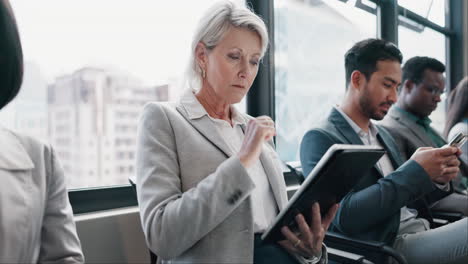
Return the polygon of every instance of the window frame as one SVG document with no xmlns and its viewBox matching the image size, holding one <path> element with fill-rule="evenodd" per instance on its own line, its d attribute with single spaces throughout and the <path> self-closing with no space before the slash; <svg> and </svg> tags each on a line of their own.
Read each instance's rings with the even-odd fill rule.
<svg viewBox="0 0 468 264">
<path fill-rule="evenodd" d="M 138 204 L 134 188 L 130 185 L 125 185 L 123 186 L 116 186 L 92 188 L 69 190 L 68 193 L 69 198 L 74 214 L 80 214 L 126 207 L 137 206 Z"/>
</svg>

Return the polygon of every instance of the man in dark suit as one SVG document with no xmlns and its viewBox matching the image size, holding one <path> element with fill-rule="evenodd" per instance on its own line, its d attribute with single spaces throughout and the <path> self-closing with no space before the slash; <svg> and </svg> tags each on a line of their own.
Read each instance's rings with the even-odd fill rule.
<svg viewBox="0 0 468 264">
<path fill-rule="evenodd" d="M 380 124 L 388 130 L 395 140 L 399 148 L 399 151 L 405 162 L 419 147 L 441 147 L 447 144 L 446 140 L 430 125 L 432 121 L 429 116 L 436 108 L 441 99 L 441 95 L 445 89 L 445 80 L 443 74 L 445 70 L 445 66 L 439 61 L 433 58 L 425 57 L 413 57 L 406 62 L 403 68 L 403 79 L 397 103 L 390 110 Z M 466 181 L 467 168 L 464 164 L 461 168 L 461 172 L 453 182 L 455 193 L 452 194 L 432 205 L 432 209 L 453 212 L 458 212 L 468 215 L 468 199 Z"/>
<path fill-rule="evenodd" d="M 372 123 L 370 119 L 381 120 L 386 115 L 391 106 L 397 99 L 397 89 L 401 82 L 401 67 L 402 55 L 396 46 L 383 40 L 369 39 L 357 43 L 346 53 L 345 60 L 347 91 L 341 106 L 334 108 L 321 126 L 306 133 L 301 144 L 300 154 L 304 175 L 308 175 L 329 147 L 335 144 L 355 144 L 378 145 L 384 148 L 387 152 L 342 201 L 340 208 L 333 223 L 332 230 L 357 238 L 384 242 L 402 253 L 410 263 L 468 263 L 468 219 L 461 220 L 436 229 L 431 229 L 429 221 L 421 216 L 431 217 L 427 211 L 427 203 L 431 203 L 451 193 L 451 190 L 445 190 L 446 184 L 458 174 L 458 170 L 460 149 L 451 147 L 441 148 L 426 148 L 418 149 L 405 164 L 399 155 L 398 148 L 391 136 L 386 130 Z M 415 203 L 419 211 L 408 208 Z"/>
</svg>

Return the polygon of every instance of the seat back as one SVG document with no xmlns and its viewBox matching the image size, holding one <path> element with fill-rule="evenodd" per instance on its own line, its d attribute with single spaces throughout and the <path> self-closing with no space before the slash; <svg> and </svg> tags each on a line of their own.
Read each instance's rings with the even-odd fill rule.
<svg viewBox="0 0 468 264">
<path fill-rule="evenodd" d="M 87 263 L 149 263 L 150 261 L 147 255 L 146 244 L 141 226 L 139 212 L 136 206 L 79 214 L 74 216 L 77 233 L 81 242 L 82 250 Z"/>
<path fill-rule="evenodd" d="M 336 249 L 358 255 L 363 257 L 357 262 L 350 262 L 342 260 L 341 256 L 336 257 L 331 254 L 329 256 L 330 260 L 338 261 L 338 263 L 363 263 L 363 259 L 369 261 L 372 263 L 390 263 L 390 259 L 394 259 L 394 263 L 406 264 L 407 262 L 403 255 L 398 252 L 392 248 L 386 245 L 382 242 L 366 241 L 353 238 L 340 234 L 329 231 L 326 234 L 324 241 L 327 246 L 331 248 Z"/>
<path fill-rule="evenodd" d="M 148 249 L 150 257 L 150 263 L 152 264 L 156 264 L 157 262 L 157 255 L 154 253 L 149 249 Z M 137 195 L 136 184 L 132 179 L 129 179 L 129 181 L 131 185 L 132 186 L 135 193 L 135 197 Z"/>
</svg>

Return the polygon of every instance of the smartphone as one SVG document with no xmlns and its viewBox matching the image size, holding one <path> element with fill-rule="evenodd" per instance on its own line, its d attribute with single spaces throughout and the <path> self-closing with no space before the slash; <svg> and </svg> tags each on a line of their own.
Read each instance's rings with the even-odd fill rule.
<svg viewBox="0 0 468 264">
<path fill-rule="evenodd" d="M 449 144 L 450 146 L 454 146 L 460 148 L 468 139 L 468 135 L 465 134 L 460 132 L 451 140 Z"/>
</svg>

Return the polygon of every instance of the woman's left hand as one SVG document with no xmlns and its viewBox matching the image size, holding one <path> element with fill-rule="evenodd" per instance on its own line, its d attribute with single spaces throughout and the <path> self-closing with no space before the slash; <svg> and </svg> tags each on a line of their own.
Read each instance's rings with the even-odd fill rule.
<svg viewBox="0 0 468 264">
<path fill-rule="evenodd" d="M 319 255 L 322 250 L 322 245 L 325 234 L 329 227 L 338 209 L 338 204 L 333 205 L 328 211 L 326 215 L 323 219 L 321 217 L 319 203 L 314 203 L 311 209 L 311 224 L 307 223 L 303 215 L 299 213 L 296 217 L 296 221 L 298 225 L 300 233 L 298 235 L 294 233 L 285 225 L 281 230 L 286 239 L 278 242 L 281 246 L 290 252 L 308 258 Z"/>
</svg>

